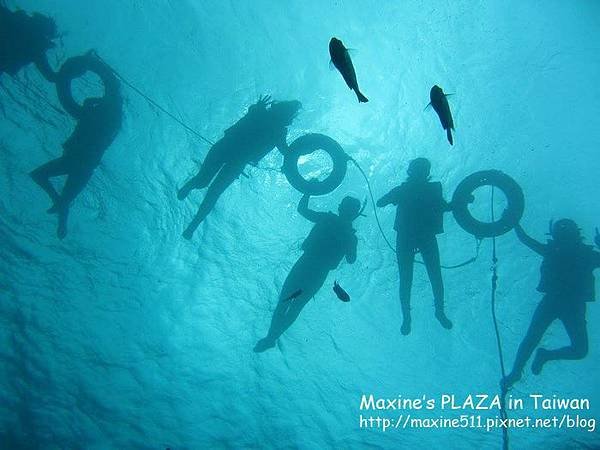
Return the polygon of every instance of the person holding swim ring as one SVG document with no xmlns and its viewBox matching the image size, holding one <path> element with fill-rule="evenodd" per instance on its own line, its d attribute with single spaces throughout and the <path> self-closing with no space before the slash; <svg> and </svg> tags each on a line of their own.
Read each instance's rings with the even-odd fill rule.
<svg viewBox="0 0 600 450">
<path fill-rule="evenodd" d="M 378 200 L 377 206 L 382 207 L 392 204 L 397 206 L 394 228 L 397 232 L 396 251 L 400 282 L 399 293 L 402 308 L 403 320 L 401 331 L 403 335 L 408 335 L 411 330 L 411 324 L 410 299 L 413 277 L 414 258 L 416 253 L 420 252 L 426 267 L 433 291 L 435 310 L 435 316 L 444 328 L 451 329 L 453 324 L 446 316 L 444 309 L 444 288 L 441 272 L 439 250 L 436 235 L 443 232 L 443 213 L 452 210 L 451 204 L 445 201 L 443 197 L 441 182 L 429 182 L 431 165 L 427 158 L 417 158 L 410 162 L 407 172 L 408 176 L 406 181 L 386 194 Z"/>
<path fill-rule="evenodd" d="M 526 335 L 519 347 L 512 370 L 500 383 L 505 392 L 521 378 L 523 368 L 546 331 L 553 321 L 557 319 L 563 323 L 571 341 L 570 345 L 558 349 L 550 350 L 540 347 L 537 351 L 531 369 L 533 374 L 538 375 L 547 362 L 555 360 L 576 360 L 585 358 L 588 351 L 588 338 L 586 324 L 586 303 L 595 301 L 595 291 L 593 271 L 600 266 L 600 254 L 590 246 L 583 244 L 580 230 L 574 221 L 567 219 L 561 219 L 551 225 L 550 233 L 551 237 L 545 245 L 528 235 L 519 224 L 514 228 L 519 240 L 529 248 L 543 257 L 540 273 L 541 277 L 537 288 L 544 296 L 535 311 Z M 600 248 L 600 235 L 596 229 L 595 243 Z"/>
<path fill-rule="evenodd" d="M 77 121 L 76 127 L 71 135 L 63 145 L 63 152 L 62 156 L 46 163 L 31 172 L 30 176 L 48 195 L 53 203 L 52 207 L 46 212 L 58 215 L 58 228 L 57 235 L 61 239 L 67 235 L 67 222 L 70 205 L 84 188 L 90 179 L 96 167 L 100 164 L 103 154 L 113 141 L 121 127 L 122 117 L 122 99 L 118 89 L 118 83 L 107 66 L 100 70 L 103 65 L 89 52 L 88 54 L 73 61 L 77 73 L 93 68 L 109 81 L 109 86 L 105 85 L 105 95 L 100 98 L 87 98 L 82 105 L 67 110 Z M 67 176 L 62 192 L 59 195 L 49 179 L 63 175 Z"/>
<path fill-rule="evenodd" d="M 241 175 L 248 164 L 257 165 L 260 160 L 276 147 L 284 154 L 287 149 L 287 127 L 291 124 L 301 107 L 301 102 L 295 101 L 271 102 L 269 96 L 259 98 L 257 103 L 250 107 L 247 114 L 230 128 L 226 130 L 223 137 L 211 147 L 197 174 L 188 181 L 178 192 L 178 198 L 183 201 L 193 189 L 202 189 L 208 187 L 206 194 L 195 216 L 183 233 L 184 239 L 191 239 L 195 231 L 213 209 L 222 193 Z"/>
<path fill-rule="evenodd" d="M 308 301 L 315 296 L 322 286 L 331 270 L 335 270 L 343 259 L 352 264 L 356 261 L 357 253 L 357 238 L 353 226 L 353 222 L 362 212 L 360 200 L 347 195 L 338 206 L 338 214 L 331 212 L 320 212 L 309 209 L 309 195 L 305 194 L 299 202 L 298 211 L 303 217 L 315 224 L 302 245 L 303 253 L 294 265 L 287 277 L 282 287 L 277 306 L 273 314 L 270 327 L 266 337 L 258 341 L 254 348 L 254 352 L 262 352 L 274 347 L 278 338 L 293 324 Z"/>
</svg>

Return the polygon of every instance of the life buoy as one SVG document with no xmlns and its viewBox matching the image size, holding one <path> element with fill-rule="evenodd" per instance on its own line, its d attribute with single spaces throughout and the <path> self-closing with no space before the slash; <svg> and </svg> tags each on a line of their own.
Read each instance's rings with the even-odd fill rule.
<svg viewBox="0 0 600 450">
<path fill-rule="evenodd" d="M 326 135 L 315 133 L 311 133 L 302 136 L 296 139 L 289 147 L 288 151 L 284 156 L 284 160 L 282 171 L 286 176 L 289 183 L 296 189 L 304 194 L 313 195 L 324 195 L 329 193 L 336 189 L 342 182 L 346 173 L 348 160 L 350 159 L 338 142 Z M 320 149 L 328 153 L 332 160 L 333 164 L 333 169 L 327 178 L 321 181 L 308 180 L 301 176 L 298 169 L 298 160 L 300 156 L 310 154 Z"/>
<path fill-rule="evenodd" d="M 453 209 L 453 214 L 457 222 L 464 230 L 478 238 L 492 237 L 499 236 L 511 230 L 520 220 L 524 211 L 524 198 L 522 190 L 515 180 L 499 170 L 487 170 L 473 173 L 460 182 L 455 191 L 452 199 Z M 468 208 L 474 190 L 485 185 L 489 185 L 498 188 L 505 194 L 508 204 L 500 218 L 493 222 L 483 222 L 476 219 L 472 216 Z"/>
<path fill-rule="evenodd" d="M 105 90 L 104 98 L 116 98 L 120 95 L 118 90 L 119 86 L 118 80 L 111 69 L 91 52 L 81 56 L 71 57 L 64 62 L 57 74 L 56 85 L 58 99 L 65 110 L 71 115 L 76 118 L 81 115 L 82 107 L 74 99 L 72 94 L 71 85 L 72 80 L 83 75 L 88 71 L 96 73 L 103 82 Z"/>
</svg>

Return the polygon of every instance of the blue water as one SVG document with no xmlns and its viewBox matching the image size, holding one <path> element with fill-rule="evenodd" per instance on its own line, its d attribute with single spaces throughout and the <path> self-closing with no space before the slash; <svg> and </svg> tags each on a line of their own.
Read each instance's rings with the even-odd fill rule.
<svg viewBox="0 0 600 450">
<path fill-rule="evenodd" d="M 56 218 L 45 213 L 49 200 L 26 174 L 59 153 L 75 122 L 41 102 L 40 95 L 58 106 L 55 90 L 30 66 L 17 78 L 40 89 L 36 94 L 3 75 L 0 99 L 4 114 L 0 123 L 0 448 L 57 449 L 345 448 L 472 449 L 502 448 L 502 432 L 477 429 L 364 429 L 358 422 L 361 394 L 414 398 L 498 392 L 500 369 L 491 313 L 491 240 L 484 240 L 476 263 L 444 273 L 447 313 L 455 325 L 450 333 L 434 321 L 430 286 L 423 267 L 415 267 L 412 335 L 401 336 L 397 262 L 380 235 L 371 208 L 356 223 L 359 256 L 355 264 L 342 263 L 273 350 L 257 355 L 251 348 L 266 332 L 283 282 L 311 225 L 295 211 L 301 196 L 279 172 L 252 168 L 227 191 L 191 241 L 180 238 L 204 194 L 196 190 L 185 203 L 176 199 L 176 189 L 195 172 L 209 147 L 124 85 L 124 126 L 72 210 L 67 239 L 55 238 Z M 591 1 L 286 1 L 101 1 L 21 0 L 17 6 L 53 16 L 64 36 L 49 58 L 53 66 L 93 48 L 123 76 L 204 136 L 216 141 L 264 93 L 281 100 L 301 100 L 303 109 L 289 130 L 288 142 L 306 133 L 323 133 L 335 138 L 369 175 L 376 198 L 404 180 L 408 161 L 420 155 L 433 161 L 432 179 L 442 181 L 447 199 L 464 176 L 482 169 L 502 169 L 521 184 L 527 201 L 522 225 L 542 241 L 551 218 L 573 217 L 590 243 L 599 220 L 600 126 L 600 3 Z M 541 260 L 509 233 L 497 239 L 498 268 L 497 317 L 506 363 L 509 367 L 541 295 L 535 291 Z M 549 364 L 538 378 L 527 371 L 510 394 L 524 398 L 533 393 L 590 399 L 591 408 L 580 415 L 600 419 L 598 304 L 588 304 L 590 351 L 585 360 Z M 587 449 L 600 447 L 597 431 L 551 428 L 510 430 L 510 448 Z M 371 101 L 360 105 L 337 72 L 329 70 L 327 44 L 333 35 L 352 48 L 360 88 Z M 439 240 L 443 263 L 454 264 L 474 256 L 475 242 L 448 214 Z M 456 126 L 455 145 L 451 148 L 433 110 L 424 110 L 434 83 L 448 91 Z M 334 193 L 311 200 L 313 209 L 334 210 L 347 193 L 364 199 L 368 190 L 359 170 L 350 165 L 344 182 Z M 563 328 L 556 322 L 541 342 L 553 348 L 568 341 Z M 351 303 L 338 302 L 330 288 L 336 278 L 352 296 Z M 465 411 L 412 411 L 414 417 L 459 417 Z M 381 226 L 392 240 L 394 211 L 380 210 Z M 280 168 L 282 156 L 273 150 L 259 166 Z M 549 417 L 555 413 L 527 408 L 510 416 Z M 97 88 L 92 80 L 78 86 L 83 96 Z M 465 412 L 493 418 L 498 411 Z M 383 411 L 380 416 L 396 418 L 400 411 Z"/>
</svg>

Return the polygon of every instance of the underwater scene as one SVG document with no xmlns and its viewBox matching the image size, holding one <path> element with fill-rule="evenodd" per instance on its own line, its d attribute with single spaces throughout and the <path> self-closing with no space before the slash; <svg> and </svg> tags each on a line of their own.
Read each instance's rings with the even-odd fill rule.
<svg viewBox="0 0 600 450">
<path fill-rule="evenodd" d="M 595 276 L 600 265 L 600 2 L 589 0 L 452 0 L 359 1 L 355 0 L 0 0 L 0 449 L 304 449 L 600 449 L 596 420 L 600 418 L 600 309 Z"/>
</svg>

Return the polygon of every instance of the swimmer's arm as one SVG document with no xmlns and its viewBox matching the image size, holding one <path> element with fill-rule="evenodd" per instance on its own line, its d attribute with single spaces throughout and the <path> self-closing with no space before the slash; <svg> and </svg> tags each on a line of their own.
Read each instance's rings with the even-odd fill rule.
<svg viewBox="0 0 600 450">
<path fill-rule="evenodd" d="M 384 207 L 390 204 L 397 204 L 398 202 L 398 191 L 399 187 L 396 187 L 390 191 L 382 197 L 377 201 L 377 207 Z"/>
<path fill-rule="evenodd" d="M 356 260 L 357 256 L 357 240 L 356 236 L 352 236 L 351 244 L 350 245 L 346 254 L 346 260 L 349 264 L 353 264 Z"/>
<path fill-rule="evenodd" d="M 37 68 L 45 79 L 50 82 L 56 82 L 57 73 L 52 70 L 45 54 L 41 54 L 36 58 L 34 62 Z"/>
<path fill-rule="evenodd" d="M 281 135 L 278 140 L 276 144 L 277 149 L 283 154 L 285 155 L 289 150 L 286 139 L 287 137 L 287 128 L 283 128 Z"/>
<path fill-rule="evenodd" d="M 308 204 L 310 196 L 305 194 L 300 201 L 297 209 L 298 213 L 308 220 L 316 223 L 324 217 L 325 217 L 326 213 L 319 212 L 309 209 Z"/>
<path fill-rule="evenodd" d="M 514 228 L 518 238 L 520 241 L 532 250 L 542 256 L 544 256 L 546 247 L 545 245 L 529 236 L 523 229 L 519 223 Z"/>
</svg>

